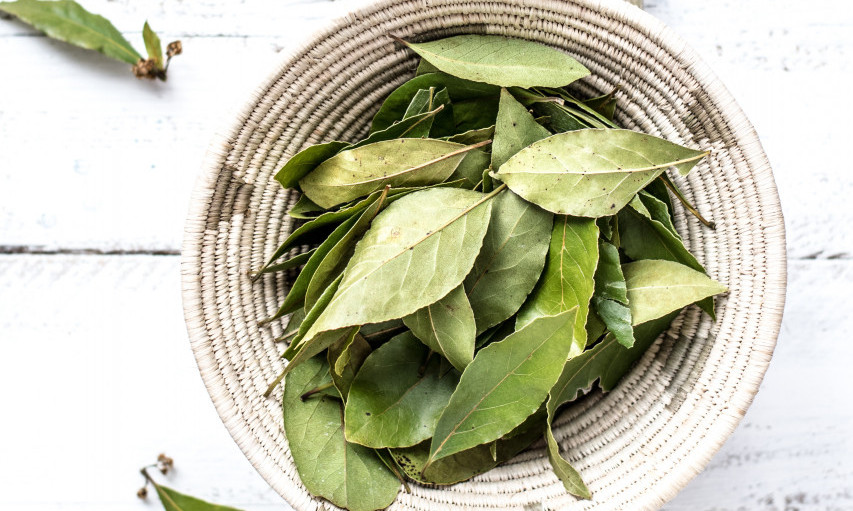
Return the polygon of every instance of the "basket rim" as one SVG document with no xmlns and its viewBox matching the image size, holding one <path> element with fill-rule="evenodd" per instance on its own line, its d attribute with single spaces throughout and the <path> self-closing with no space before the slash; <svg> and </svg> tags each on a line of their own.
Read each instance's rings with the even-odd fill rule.
<svg viewBox="0 0 853 511">
<path fill-rule="evenodd" d="M 186 219 L 181 254 L 182 301 L 189 340 L 201 377 L 223 425 L 252 465 L 270 486 L 284 498 L 288 486 L 273 465 L 266 464 L 253 443 L 244 433 L 245 423 L 229 402 L 231 396 L 223 392 L 223 385 L 216 381 L 221 373 L 204 369 L 213 358 L 203 318 L 198 312 L 197 306 L 203 293 L 199 277 L 201 249 L 209 206 L 210 192 L 216 184 L 227 152 L 259 103 L 293 61 L 306 54 L 320 41 L 334 34 L 346 26 L 398 4 L 401 0 L 377 0 L 328 22 L 291 49 L 282 53 L 268 74 L 248 95 L 247 99 L 237 102 L 212 135 L 193 190 Z M 605 15 L 622 16 L 629 14 L 631 26 L 666 51 L 685 68 L 716 103 L 726 104 L 725 113 L 727 120 L 743 129 L 737 136 L 738 145 L 757 148 L 749 153 L 750 167 L 766 169 L 769 176 L 757 188 L 765 217 L 773 217 L 771 226 L 777 227 L 779 232 L 776 243 L 768 245 L 767 259 L 769 292 L 764 295 L 764 306 L 780 313 L 766 317 L 756 341 L 771 355 L 750 361 L 735 393 L 751 406 L 768 367 L 778 339 L 786 297 L 787 281 L 787 257 L 786 238 L 782 208 L 771 167 L 755 129 L 729 91 L 694 49 L 676 32 L 651 14 L 624 0 L 568 0 L 573 4 L 595 10 Z M 708 432 L 701 450 L 695 453 L 700 463 L 689 463 L 680 469 L 680 477 L 669 480 L 669 486 L 659 489 L 662 503 L 670 500 L 703 470 L 740 423 L 744 415 Z M 480 0 L 480 2 L 527 5 L 529 0 Z M 557 0 L 542 0 L 546 4 Z"/>
</svg>

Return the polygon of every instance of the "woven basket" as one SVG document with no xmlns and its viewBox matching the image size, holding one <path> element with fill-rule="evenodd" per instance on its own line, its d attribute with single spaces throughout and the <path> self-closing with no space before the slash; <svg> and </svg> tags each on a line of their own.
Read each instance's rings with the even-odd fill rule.
<svg viewBox="0 0 853 511">
<path fill-rule="evenodd" d="M 286 276 L 272 275 L 252 284 L 247 273 L 260 267 L 294 226 L 286 211 L 298 198 L 271 179 L 287 158 L 311 143 L 362 138 L 382 99 L 414 73 L 416 59 L 391 41 L 388 34 L 421 41 L 462 33 L 492 33 L 533 40 L 567 50 L 593 72 L 576 90 L 589 97 L 620 87 L 618 120 L 623 126 L 690 146 L 713 149 L 712 155 L 687 178 L 674 177 L 691 201 L 717 224 L 717 230 L 706 229 L 676 206 L 676 226 L 710 274 L 732 290 L 718 301 L 716 323 L 693 306 L 683 313 L 612 393 L 594 392 L 566 411 L 558 422 L 556 436 L 566 454 L 583 474 L 595 497 L 581 502 L 568 495 L 552 472 L 541 443 L 501 467 L 465 483 L 439 489 L 414 485 L 411 493 L 400 492 L 393 509 L 658 509 L 703 468 L 733 430 L 750 404 L 770 360 L 780 325 L 787 279 L 783 220 L 771 169 L 754 130 L 726 89 L 683 41 L 654 18 L 620 0 L 601 1 L 493 0 L 397 0 L 380 3 L 339 20 L 282 61 L 212 148 L 192 200 L 183 250 L 183 299 L 190 340 L 204 382 L 227 429 L 262 476 L 297 510 L 333 508 L 328 502 L 312 498 L 301 485 L 283 433 L 280 400 L 262 398 L 262 393 L 283 367 L 274 338 L 282 333 L 282 323 L 259 327 L 257 321 L 275 312 L 287 289 Z"/>
</svg>

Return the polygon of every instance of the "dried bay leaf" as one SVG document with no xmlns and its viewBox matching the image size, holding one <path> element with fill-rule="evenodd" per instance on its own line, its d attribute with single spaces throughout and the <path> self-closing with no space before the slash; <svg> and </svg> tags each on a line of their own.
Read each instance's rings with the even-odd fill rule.
<svg viewBox="0 0 853 511">
<path fill-rule="evenodd" d="M 538 318 L 500 342 L 493 343 L 479 351 L 464 373 L 447 406 L 438 421 L 431 444 L 428 465 L 437 460 L 500 438 L 521 424 L 541 406 L 560 374 L 573 344 L 567 340 L 572 336 L 577 308 L 557 315 Z M 500 413 L 492 412 L 496 407 L 500 407 Z"/>
<path fill-rule="evenodd" d="M 369 230 L 357 245 L 344 273 L 343 281 L 329 305 L 308 334 L 308 338 L 321 332 L 349 326 L 380 322 L 406 316 L 440 299 L 460 284 L 471 268 L 478 253 L 489 222 L 492 204 L 489 196 L 473 191 L 449 188 L 434 188 L 409 194 L 390 205 L 375 218 Z"/>
<path fill-rule="evenodd" d="M 426 441 L 412 447 L 400 449 L 391 449 L 390 452 L 407 477 L 417 482 L 425 484 L 448 485 L 455 484 L 469 479 L 511 459 L 541 437 L 545 417 L 544 411 L 533 414 L 522 424 L 502 438 L 488 444 L 484 444 L 437 460 L 428 465 L 430 442 Z"/>
<path fill-rule="evenodd" d="M 663 331 L 665 331 L 676 315 L 675 313 L 636 327 L 636 342 L 632 348 L 627 348 L 619 343 L 611 332 L 603 341 L 581 355 L 571 359 L 565 365 L 558 381 L 551 390 L 546 407 L 547 411 L 546 442 L 549 460 L 555 473 L 569 493 L 584 499 L 591 499 L 591 493 L 579 473 L 561 454 L 551 426 L 558 409 L 562 404 L 574 400 L 583 392 L 589 391 L 597 380 L 604 391 L 611 390 Z"/>
<path fill-rule="evenodd" d="M 476 330 L 479 335 L 490 327 L 499 324 L 517 312 L 539 279 L 545 265 L 553 224 L 553 215 L 507 191 L 499 194 L 494 198 L 492 215 L 482 248 L 470 273 L 466 276 L 464 284 L 476 321 Z"/>
<path fill-rule="evenodd" d="M 459 375 L 455 370 L 441 371 L 441 357 L 431 355 L 430 349 L 423 345 L 410 331 L 395 337 L 368 356 L 352 383 L 345 408 L 345 434 L 347 441 L 375 448 L 413 446 L 431 437 L 439 416 L 446 405 L 458 381 Z"/>
<path fill-rule="evenodd" d="M 333 383 L 346 403 L 353 379 L 373 349 L 361 334 L 356 334 L 333 344 L 328 348 L 327 358 Z"/>
<path fill-rule="evenodd" d="M 343 149 L 350 146 L 348 142 L 333 141 L 325 143 L 313 145 L 301 151 L 289 159 L 280 170 L 276 173 L 275 178 L 284 188 L 296 188 L 300 180 L 322 163 L 338 153 Z"/>
<path fill-rule="evenodd" d="M 0 10 L 15 16 L 51 37 L 82 48 L 94 50 L 114 59 L 133 65 L 137 64 L 142 57 L 111 22 L 102 16 L 91 13 L 74 1 L 70 0 L 42 1 L 36 0 L 22 0 L 14 2 L 0 2 Z"/>
<path fill-rule="evenodd" d="M 298 182 L 301 188 L 311 200 L 322 207 L 329 208 L 371 193 L 388 185 L 395 187 L 432 185 L 443 181 L 451 175 L 467 152 L 476 149 L 478 145 L 466 146 L 436 139 L 408 139 L 404 138 L 378 142 L 357 148 L 343 151 L 325 161 Z"/>
<path fill-rule="evenodd" d="M 436 107 L 421 113 L 407 117 L 383 130 L 376 131 L 365 139 L 352 145 L 351 148 L 357 148 L 377 142 L 402 138 L 423 138 L 428 136 L 433 123 L 437 116 L 445 111 L 449 104 L 438 104 Z"/>
<path fill-rule="evenodd" d="M 627 295 L 634 324 L 645 323 L 708 297 L 725 292 L 727 288 L 706 275 L 687 266 L 675 262 L 663 260 L 641 260 L 622 265 L 627 287 Z"/>
<path fill-rule="evenodd" d="M 459 286 L 438 301 L 419 310 L 413 314 L 403 318 L 404 324 L 411 329 L 412 334 L 432 350 L 442 355 L 460 372 L 473 360 L 475 344 L 476 328 L 474 314 L 463 287 Z"/>
<path fill-rule="evenodd" d="M 663 217 L 663 212 L 661 204 L 656 204 L 649 195 L 644 202 L 641 196 L 636 196 L 618 215 L 619 222 L 622 227 L 620 238 L 620 246 L 628 257 L 635 260 L 657 259 L 681 263 L 697 271 L 705 273 L 705 269 L 685 247 L 681 238 L 676 232 L 668 217 Z M 699 302 L 700 307 L 714 318 L 714 304 L 713 297 Z M 650 209 L 646 207 L 646 203 L 651 204 L 657 216 L 653 216 Z M 662 217 L 663 221 L 657 219 Z"/>
<path fill-rule="evenodd" d="M 386 188 L 358 217 L 356 221 L 325 255 L 313 271 L 305 293 L 305 306 L 311 308 L 333 279 L 343 270 L 353 251 L 356 243 L 368 229 L 372 220 L 386 204 L 388 189 Z"/>
<path fill-rule="evenodd" d="M 161 485 L 155 483 L 154 487 L 162 504 L 165 511 L 241 511 L 236 508 L 209 503 L 200 499 L 184 494 L 165 486 Z"/>
<path fill-rule="evenodd" d="M 614 245 L 603 240 L 599 240 L 599 262 L 595 274 L 595 289 L 592 299 L 597 315 L 622 345 L 630 348 L 634 343 L 631 312 L 628 304 L 627 289 L 620 262 L 618 250 Z"/>
<path fill-rule="evenodd" d="M 325 395 L 319 395 L 303 401 L 301 395 L 331 381 L 328 362 L 321 358 L 311 358 L 287 375 L 284 388 L 283 407 L 284 428 L 294 462 L 302 482 L 312 494 L 327 499 L 336 505 L 354 511 L 370 511 L 383 508 L 391 504 L 399 491 L 400 483 L 371 449 L 347 442 L 344 435 L 343 415 L 340 401 Z"/>
<path fill-rule="evenodd" d="M 451 101 L 455 104 L 462 101 L 474 98 L 489 97 L 497 98 L 499 94 L 499 87 L 470 81 L 454 77 L 444 73 L 428 73 L 414 78 L 406 82 L 392 92 L 386 99 L 373 119 L 371 127 L 371 133 L 385 129 L 402 119 L 412 99 L 419 90 L 433 87 L 437 89 L 446 88 Z"/>
<path fill-rule="evenodd" d="M 615 95 L 618 89 L 614 89 L 610 93 L 583 101 L 583 103 L 608 120 L 612 122 L 614 120 L 616 105 L 617 104 Z"/>
<path fill-rule="evenodd" d="M 585 327 L 589 303 L 594 291 L 594 275 L 598 262 L 598 229 L 595 220 L 568 216 L 557 216 L 554 221 L 547 258 L 541 278 L 520 310 L 517 317 L 516 326 L 519 330 L 538 318 L 556 315 L 575 307 L 579 308 L 573 333 L 571 356 L 580 355 L 586 344 L 586 332 Z"/>
<path fill-rule="evenodd" d="M 496 176 L 512 190 L 527 200 L 555 213 L 587 217 L 598 217 L 616 214 L 643 188 L 670 166 L 688 171 L 707 153 L 679 146 L 665 140 L 628 130 L 608 129 L 584 129 L 555 135 L 534 143 L 516 154 L 500 167 Z"/>
<path fill-rule="evenodd" d="M 435 67 L 444 72 L 463 79 L 506 87 L 515 86 L 523 87 L 550 86 L 557 87 L 569 84 L 588 75 L 590 71 L 566 53 L 535 42 L 492 35 L 461 35 L 429 42 L 415 43 L 398 40 L 417 53 Z"/>
<path fill-rule="evenodd" d="M 472 130 L 487 128 L 494 125 L 498 110 L 498 101 L 496 97 L 489 96 L 458 101 L 453 104 L 453 111 L 454 133 L 459 133 Z"/>
<path fill-rule="evenodd" d="M 498 113 L 495 125 L 495 135 L 492 145 L 492 158 L 491 162 L 492 168 L 497 169 L 511 157 L 524 148 L 537 141 L 549 137 L 551 133 L 536 122 L 534 118 L 521 103 L 515 100 L 511 94 L 505 89 L 501 89 L 501 93 Z"/>
</svg>

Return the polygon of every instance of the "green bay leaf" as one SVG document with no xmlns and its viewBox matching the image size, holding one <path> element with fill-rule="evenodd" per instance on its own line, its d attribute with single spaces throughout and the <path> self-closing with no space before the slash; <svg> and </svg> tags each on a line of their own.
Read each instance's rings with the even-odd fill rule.
<svg viewBox="0 0 853 511">
<path fill-rule="evenodd" d="M 512 190 L 527 200 L 555 213 L 587 217 L 613 216 L 632 199 L 636 193 L 656 178 L 668 167 L 691 168 L 708 153 L 683 147 L 655 137 L 627 130 L 613 129 L 584 129 L 555 135 L 530 145 L 516 154 L 500 167 L 496 176 Z"/>
<path fill-rule="evenodd" d="M 361 334 L 345 338 L 329 347 L 327 353 L 327 360 L 330 367 L 331 376 L 335 387 L 346 402 L 353 379 L 372 350 L 369 344 Z"/>
<path fill-rule="evenodd" d="M 296 188 L 300 180 L 322 163 L 350 145 L 349 143 L 337 141 L 334 141 L 325 143 L 312 145 L 299 152 L 289 159 L 280 170 L 276 173 L 275 178 L 284 188 Z"/>
<path fill-rule="evenodd" d="M 411 329 L 412 333 L 428 347 L 446 358 L 457 370 L 462 371 L 473 360 L 475 344 L 476 328 L 474 314 L 463 287 L 459 286 L 438 301 L 419 310 L 413 314 L 403 318 L 404 324 Z"/>
<path fill-rule="evenodd" d="M 400 483 L 371 449 L 347 442 L 344 435 L 343 415 L 340 401 L 327 395 L 318 395 L 304 401 L 300 398 L 304 393 L 331 382 L 328 363 L 322 358 L 311 358 L 287 375 L 284 388 L 283 407 L 284 428 L 292 456 L 302 483 L 311 494 L 327 499 L 336 505 L 354 511 L 370 511 L 383 508 L 391 504 L 399 491 Z"/>
<path fill-rule="evenodd" d="M 599 240 L 599 263 L 595 273 L 595 289 L 592 299 L 598 317 L 615 336 L 620 343 L 627 347 L 631 347 L 634 342 L 631 313 L 628 303 L 626 282 L 622 271 L 618 249 L 613 245 L 603 240 Z"/>
<path fill-rule="evenodd" d="M 333 299 L 308 334 L 308 338 L 323 331 L 355 325 L 374 323 L 404 317 L 442 298 L 461 283 L 473 265 L 488 226 L 492 204 L 489 196 L 473 191 L 449 188 L 435 188 L 412 193 L 392 203 L 373 220 L 371 227 L 359 243 L 345 270 L 343 279 Z"/>
<path fill-rule="evenodd" d="M 159 36 L 151 28 L 147 20 L 144 24 L 142 34 L 148 57 L 154 61 L 158 70 L 163 70 L 164 64 L 162 54 L 162 46 Z"/>
<path fill-rule="evenodd" d="M 642 260 L 624 264 L 622 267 L 626 282 L 629 305 L 634 323 L 639 324 L 658 318 L 701 300 L 727 291 L 726 287 L 710 278 L 703 273 L 676 262 L 661 260 Z"/>
<path fill-rule="evenodd" d="M 427 466 L 431 442 L 425 441 L 413 447 L 398 449 L 391 449 L 390 452 L 407 477 L 422 484 L 452 485 L 469 479 L 511 459 L 542 436 L 542 428 L 545 420 L 544 409 L 532 415 L 514 430 L 498 440 L 485 444 L 436 460 Z"/>
<path fill-rule="evenodd" d="M 557 216 L 554 220 L 546 263 L 541 278 L 517 315 L 516 329 L 520 329 L 540 317 L 552 316 L 573 308 L 578 308 L 572 343 L 571 357 L 581 353 L 586 345 L 586 331 L 585 327 L 589 303 L 594 291 L 594 275 L 598 261 L 598 229 L 594 220 L 590 219 L 566 216 Z"/>
<path fill-rule="evenodd" d="M 496 101 L 499 94 L 499 88 L 492 85 L 484 84 L 461 79 L 442 73 L 428 73 L 416 77 L 406 82 L 392 92 L 383 103 L 372 121 L 371 133 L 385 129 L 402 119 L 412 99 L 419 90 L 433 87 L 437 89 L 446 88 L 451 100 L 454 104 L 466 100 L 474 98 L 493 97 Z"/>
<path fill-rule="evenodd" d="M 559 376 L 572 346 L 571 340 L 577 308 L 557 315 L 538 318 L 500 342 L 493 343 L 479 351 L 471 364 L 467 367 L 437 424 L 430 448 L 429 464 L 434 461 L 500 438 L 521 424 L 541 406 Z"/>
<path fill-rule="evenodd" d="M 36 0 L 20 0 L 22 1 L 0 3 L 0 11 L 13 15 L 51 37 L 82 48 L 94 50 L 114 59 L 133 65 L 137 64 L 142 57 L 111 22 L 102 16 L 89 12 L 73 0 L 40 1 Z"/>
<path fill-rule="evenodd" d="M 513 193 L 506 190 L 495 197 L 491 219 L 481 250 L 470 273 L 465 277 L 465 287 L 476 321 L 478 334 L 510 317 L 517 312 L 539 279 L 544 267 L 553 225 L 553 215 L 525 201 Z"/>
<path fill-rule="evenodd" d="M 352 149 L 345 150 L 328 159 L 299 181 L 300 188 L 312 201 L 324 208 L 329 208 L 371 193 L 390 185 L 394 187 L 431 185 L 446 180 L 453 172 L 466 153 L 477 146 L 465 146 L 441 140 L 403 138 L 378 142 Z"/>
<path fill-rule="evenodd" d="M 305 306 L 309 308 L 314 305 L 319 297 L 332 281 L 341 273 L 353 251 L 357 242 L 368 229 L 372 220 L 386 204 L 388 189 L 382 191 L 364 211 L 359 215 L 357 219 L 346 232 L 323 257 L 314 270 L 305 292 Z"/>
<path fill-rule="evenodd" d="M 588 75 L 590 71 L 566 53 L 535 42 L 492 35 L 460 35 L 430 42 L 418 43 L 400 41 L 441 71 L 460 78 L 507 87 L 513 86 L 524 87 L 549 86 L 557 87 L 569 84 Z"/>
<path fill-rule="evenodd" d="M 501 89 L 499 108 L 495 128 L 495 134 L 492 146 L 492 168 L 497 169 L 511 157 L 524 148 L 537 141 L 549 137 L 551 133 L 536 122 L 532 114 L 505 89 Z"/>
<path fill-rule="evenodd" d="M 460 376 L 452 369 L 443 371 L 440 357 L 431 355 L 430 350 L 409 332 L 397 336 L 369 355 L 352 382 L 345 407 L 345 434 L 348 441 L 374 448 L 397 447 L 411 447 L 431 437 L 440 414 L 447 404 Z"/>
<path fill-rule="evenodd" d="M 236 508 L 209 503 L 200 499 L 179 492 L 168 487 L 156 484 L 155 489 L 161 502 L 165 511 L 241 511 Z"/>
</svg>

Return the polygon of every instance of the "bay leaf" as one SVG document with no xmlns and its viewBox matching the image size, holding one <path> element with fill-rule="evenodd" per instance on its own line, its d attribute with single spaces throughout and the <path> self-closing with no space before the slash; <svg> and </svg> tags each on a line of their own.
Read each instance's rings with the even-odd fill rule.
<svg viewBox="0 0 853 511">
<path fill-rule="evenodd" d="M 366 359 L 372 351 L 371 347 L 361 334 L 356 334 L 333 344 L 328 348 L 327 359 L 330 369 L 332 381 L 346 403 L 350 388 L 353 380 Z"/>
<path fill-rule="evenodd" d="M 471 271 L 466 277 L 464 283 L 476 322 L 476 330 L 478 334 L 490 327 L 499 324 L 517 312 L 539 279 L 545 265 L 553 224 L 553 215 L 507 191 L 497 195 L 493 201 L 493 209 L 488 229 L 483 241 L 483 245 Z"/>
<path fill-rule="evenodd" d="M 625 208 L 617 215 L 621 227 L 620 236 L 620 244 L 622 249 L 629 258 L 636 260 L 655 259 L 666 260 L 681 263 L 697 271 L 704 273 L 704 268 L 686 248 L 681 237 L 667 226 L 653 217 L 640 198 L 636 197 L 630 203 L 629 207 Z"/>
<path fill-rule="evenodd" d="M 290 339 L 298 333 L 298 330 L 306 316 L 306 312 L 304 308 L 300 308 L 292 313 L 284 330 L 282 336 L 276 339 L 276 342 Z"/>
<path fill-rule="evenodd" d="M 470 145 L 490 140 L 494 137 L 495 127 L 496 126 L 492 125 L 487 127 L 465 131 L 451 136 L 447 138 L 448 141 L 458 143 L 465 145 Z"/>
<path fill-rule="evenodd" d="M 133 65 L 137 64 L 142 57 L 111 22 L 102 16 L 89 12 L 73 0 L 42 1 L 38 0 L 20 0 L 22 1 L 0 3 L 0 11 L 13 15 L 54 39 L 60 40 L 82 48 L 94 50 L 114 59 Z"/>
<path fill-rule="evenodd" d="M 538 318 L 500 342 L 493 343 L 479 351 L 464 373 L 446 408 L 439 418 L 431 444 L 428 465 L 434 461 L 497 439 L 510 432 L 536 411 L 544 401 L 560 374 L 572 346 L 568 340 L 572 335 L 577 308 L 557 315 Z M 500 413 L 493 411 L 499 407 Z"/>
<path fill-rule="evenodd" d="M 309 337 L 323 331 L 404 317 L 440 299 L 460 284 L 473 265 L 487 228 L 492 206 L 491 197 L 474 191 L 448 188 L 435 188 L 412 193 L 392 203 L 374 219 L 371 227 L 359 243 L 345 270 L 343 280 L 329 306 L 313 326 Z"/>
<path fill-rule="evenodd" d="M 420 76 L 424 74 L 431 73 L 439 72 L 438 68 L 437 68 L 424 59 L 421 59 L 418 66 L 416 70 L 415 76 Z"/>
<path fill-rule="evenodd" d="M 327 499 L 337 506 L 354 511 L 370 511 L 383 508 L 391 504 L 399 491 L 400 483 L 370 448 L 347 442 L 344 435 L 343 415 L 340 401 L 323 394 L 303 401 L 301 395 L 331 381 L 329 365 L 323 358 L 318 357 L 307 360 L 287 376 L 284 387 L 283 408 L 284 428 L 292 456 L 302 483 L 311 494 Z"/>
<path fill-rule="evenodd" d="M 310 258 L 316 250 L 316 248 L 300 253 L 283 261 L 280 261 L 263 268 L 261 272 L 255 272 L 252 276 L 256 277 L 261 273 L 271 273 L 289 270 L 303 266 Z"/>
<path fill-rule="evenodd" d="M 405 331 L 406 327 L 400 319 L 395 319 L 378 323 L 361 325 L 360 333 L 371 345 L 375 349 L 397 335 Z"/>
<path fill-rule="evenodd" d="M 431 185 L 446 180 L 454 171 L 466 153 L 478 146 L 464 146 L 441 140 L 429 139 L 411 139 L 403 138 L 378 142 L 357 148 L 342 151 L 325 161 L 299 182 L 304 193 L 315 203 L 326 208 L 335 206 L 382 189 L 389 184 L 394 187 Z"/>
<path fill-rule="evenodd" d="M 668 204 L 645 190 L 638 193 L 637 197 L 646 209 L 648 213 L 648 217 L 661 223 L 672 233 L 678 236 L 678 233 L 674 225 Z"/>
<path fill-rule="evenodd" d="M 291 312 L 304 305 L 307 290 L 316 270 L 328 254 L 347 234 L 358 221 L 359 216 L 352 216 L 336 227 L 328 236 L 314 251 L 297 277 L 292 283 L 282 304 L 274 315 L 262 321 L 261 324 L 266 324 Z"/>
<path fill-rule="evenodd" d="M 354 250 L 356 243 L 368 229 L 372 220 L 387 203 L 388 187 L 358 216 L 356 221 L 325 255 L 315 269 L 306 289 L 305 296 L 305 306 L 309 308 L 314 305 L 321 294 L 328 286 L 342 271 Z"/>
<path fill-rule="evenodd" d="M 545 267 L 538 283 L 518 313 L 516 327 L 519 330 L 538 318 L 552 316 L 577 307 L 578 311 L 574 328 L 570 356 L 574 356 L 582 352 L 586 344 L 586 333 L 585 326 L 590 299 L 594 291 L 594 275 L 598 261 L 598 229 L 595 220 L 568 216 L 556 216 L 554 222 Z"/>
<path fill-rule="evenodd" d="M 617 101 L 615 95 L 618 89 L 614 89 L 609 93 L 583 101 L 583 103 L 610 121 L 614 120 Z"/>
<path fill-rule="evenodd" d="M 651 195 L 667 206 L 667 211 L 670 219 L 674 213 L 672 202 L 668 192 L 667 187 L 662 177 L 659 177 L 644 188 L 644 192 L 645 192 Z M 662 176 L 666 175 L 665 172 Z"/>
<path fill-rule="evenodd" d="M 413 43 L 399 40 L 435 67 L 448 74 L 471 81 L 488 83 L 505 87 L 515 86 L 524 87 L 547 86 L 559 87 L 573 82 L 588 75 L 590 71 L 566 53 L 535 42 L 492 35 L 476 35 L 471 34 L 451 37 L 429 42 Z"/>
<path fill-rule="evenodd" d="M 432 350 L 442 355 L 460 372 L 473 360 L 476 334 L 476 327 L 474 315 L 463 287 L 459 286 L 438 301 L 419 310 L 413 314 L 403 318 L 404 324 L 411 329 L 412 334 Z"/>
<path fill-rule="evenodd" d="M 301 220 L 310 220 L 315 218 L 327 210 L 315 204 L 304 195 L 300 195 L 300 196 L 296 203 L 288 212 L 288 216 Z"/>
<path fill-rule="evenodd" d="M 365 139 L 352 145 L 351 148 L 356 148 L 382 141 L 391 140 L 401 138 L 422 138 L 428 136 L 433 123 L 437 115 L 443 112 L 449 105 L 439 104 L 432 108 L 421 113 L 407 117 L 382 130 L 377 131 L 371 134 Z"/>
<path fill-rule="evenodd" d="M 626 281 L 628 300 L 634 324 L 639 324 L 658 318 L 708 297 L 726 292 L 727 288 L 704 274 L 689 267 L 675 262 L 663 260 L 641 260 L 622 265 Z"/>
<path fill-rule="evenodd" d="M 209 503 L 200 499 L 184 494 L 165 486 L 154 483 L 154 486 L 160 501 L 165 511 L 241 511 L 236 508 Z"/>
<path fill-rule="evenodd" d="M 580 355 L 567 362 L 558 381 L 551 391 L 548 407 L 555 409 L 565 403 L 575 400 L 582 394 L 590 390 L 596 381 L 605 393 L 612 390 L 633 365 L 668 327 L 679 313 L 673 312 L 660 318 L 641 324 L 635 325 L 635 344 L 630 348 L 621 345 L 612 333 L 608 333 L 602 341 Z"/>
<path fill-rule="evenodd" d="M 409 80 L 393 91 L 383 103 L 372 121 L 371 133 L 385 129 L 403 118 L 409 104 L 418 90 L 434 87 L 438 89 L 445 88 L 453 104 L 468 99 L 482 97 L 491 97 L 498 98 L 499 88 L 491 85 L 468 81 L 442 73 L 427 73 Z"/>
<path fill-rule="evenodd" d="M 665 140 L 628 130 L 608 129 L 584 129 L 555 135 L 535 143 L 520 151 L 499 168 L 496 177 L 525 199 L 555 213 L 587 217 L 601 217 L 615 214 L 631 200 L 635 194 L 671 166 L 689 170 L 707 153 L 679 146 Z"/>
<path fill-rule="evenodd" d="M 436 460 L 427 466 L 426 464 L 429 458 L 430 442 L 425 441 L 413 447 L 398 449 L 391 449 L 390 452 L 406 476 L 415 481 L 424 484 L 449 485 L 467 480 L 513 458 L 541 437 L 541 433 L 545 418 L 543 413 L 536 412 L 514 430 L 500 439 Z"/>
<path fill-rule="evenodd" d="M 603 240 L 599 240 L 599 262 L 595 274 L 595 289 L 592 299 L 597 315 L 614 335 L 621 344 L 629 348 L 633 345 L 634 341 L 631 314 L 627 294 L 627 289 L 624 276 L 622 272 L 618 250 L 615 246 Z"/>
<path fill-rule="evenodd" d="M 147 20 L 144 24 L 142 33 L 144 42 L 149 59 L 154 60 L 157 70 L 163 70 L 164 64 L 162 53 L 162 47 L 160 39 L 150 26 Z"/>
<path fill-rule="evenodd" d="M 560 105 L 550 102 L 542 102 L 531 105 L 531 109 L 535 115 L 545 117 L 546 119 L 544 126 L 554 133 L 560 133 L 590 128 L 591 127 L 584 123 L 575 115 L 570 111 Z"/>
<path fill-rule="evenodd" d="M 338 153 L 343 149 L 351 145 L 347 142 L 333 141 L 325 143 L 312 145 L 292 156 L 276 174 L 275 178 L 284 188 L 289 189 L 296 188 L 300 180 L 315 169 L 322 163 Z"/>
<path fill-rule="evenodd" d="M 581 475 L 560 453 L 559 445 L 555 439 L 551 425 L 553 421 L 553 413 L 549 408 L 548 423 L 545 432 L 547 449 L 549 461 L 555 474 L 562 482 L 566 491 L 573 495 L 583 499 L 590 499 L 592 495 L 590 491 L 584 482 Z"/>
<path fill-rule="evenodd" d="M 593 128 L 611 128 L 615 129 L 620 128 L 614 122 L 584 102 L 574 96 L 564 88 L 540 88 L 535 91 L 544 95 L 557 97 L 563 100 L 562 106 L 583 122 Z"/>
<path fill-rule="evenodd" d="M 496 97 L 492 96 L 488 96 L 458 101 L 453 104 L 453 110 L 454 132 L 458 133 L 471 130 L 487 128 L 495 124 L 498 108 L 498 101 Z"/>
<path fill-rule="evenodd" d="M 491 162 L 492 168 L 497 169 L 511 157 L 524 148 L 535 142 L 550 136 L 550 132 L 535 121 L 534 116 L 505 89 L 501 89 L 499 108 L 495 125 L 495 135 L 492 145 L 492 157 Z"/>
<path fill-rule="evenodd" d="M 431 355 L 431 351 L 409 331 L 395 337 L 368 356 L 352 383 L 345 408 L 345 435 L 348 441 L 374 448 L 397 447 L 410 447 L 431 437 L 440 414 L 447 404 L 459 378 L 458 373 L 452 370 L 441 372 L 441 357 Z"/>
<path fill-rule="evenodd" d="M 343 276 L 339 275 L 328 287 L 323 293 L 316 303 L 309 309 L 303 309 L 305 312 L 294 337 L 290 345 L 282 356 L 290 361 L 300 351 L 306 334 L 311 327 L 317 320 L 325 309 L 339 286 Z"/>
<path fill-rule="evenodd" d="M 479 183 L 484 172 L 488 170 L 491 158 L 490 154 L 480 149 L 473 149 L 467 153 L 449 178 L 451 180 L 465 179 L 467 188 L 472 188 Z"/>
<path fill-rule="evenodd" d="M 411 138 L 426 138 L 434 131 L 433 138 L 437 138 L 454 132 L 453 108 L 446 88 L 437 89 L 435 86 L 428 89 L 420 89 L 412 99 L 403 116 L 403 120 L 384 130 L 372 133 L 369 138 L 373 137 L 379 133 L 390 130 L 395 125 L 428 112 L 438 110 L 427 122 L 419 123 L 411 132 Z"/>
</svg>

